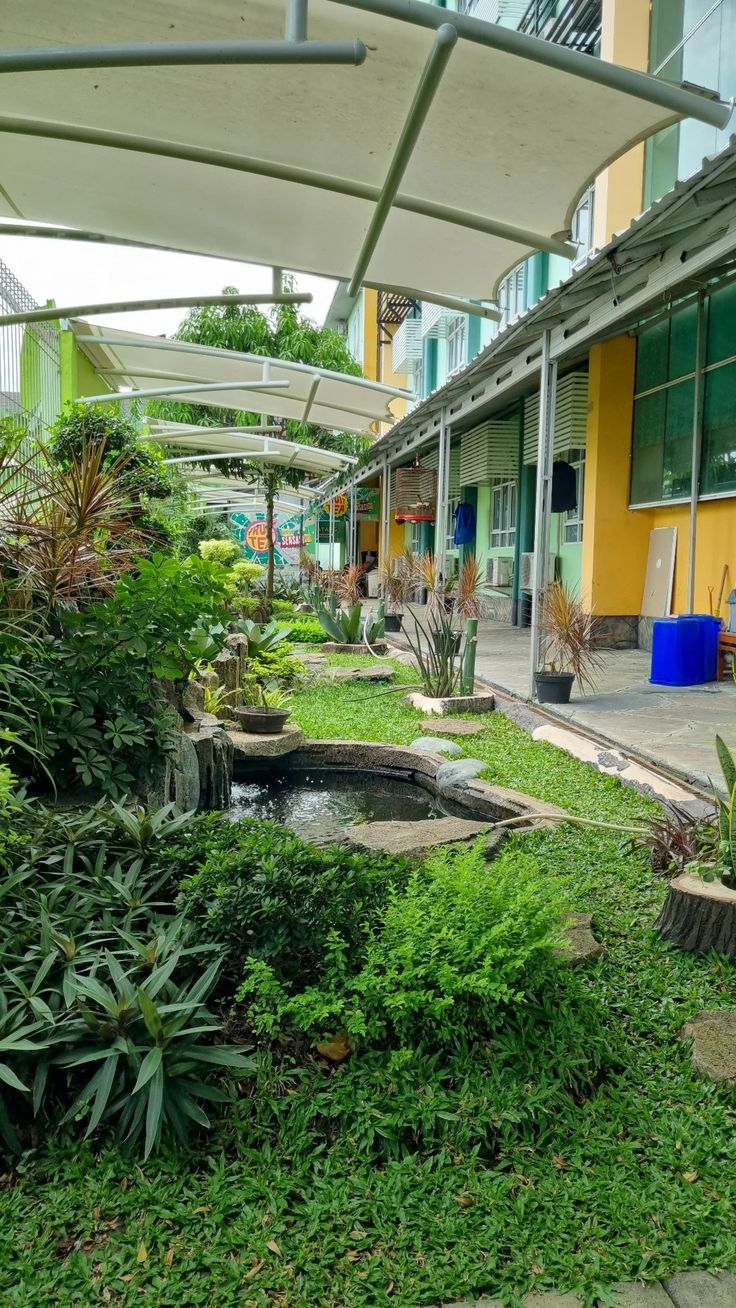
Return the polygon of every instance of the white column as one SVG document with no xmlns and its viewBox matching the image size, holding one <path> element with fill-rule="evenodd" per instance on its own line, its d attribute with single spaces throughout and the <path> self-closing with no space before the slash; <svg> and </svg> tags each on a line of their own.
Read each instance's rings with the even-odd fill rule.
<svg viewBox="0 0 736 1308">
<path fill-rule="evenodd" d="M 386 455 L 384 457 L 381 481 L 381 518 L 379 538 L 380 550 L 379 564 L 383 568 L 388 567 L 389 545 L 390 534 L 389 529 L 390 505 L 390 478 L 391 472 Z"/>
<path fill-rule="evenodd" d="M 446 569 L 446 542 L 448 530 L 448 517 L 451 433 L 446 424 L 446 416 L 444 408 L 441 413 L 439 440 L 439 455 L 437 479 L 437 499 L 435 513 L 435 534 L 434 551 L 437 568 L 444 578 Z"/>
<path fill-rule="evenodd" d="M 534 556 L 532 580 L 531 646 L 530 653 L 530 698 L 534 698 L 534 680 L 541 654 L 541 635 L 539 627 L 540 605 L 543 593 L 551 579 L 548 575 L 548 562 L 550 547 L 552 468 L 553 463 L 555 403 L 557 374 L 557 360 L 550 357 L 550 330 L 544 332 L 540 381 L 540 401 L 537 452 L 537 471 L 534 530 Z"/>
<path fill-rule="evenodd" d="M 328 536 L 329 540 L 328 549 L 328 565 L 330 570 L 334 570 L 335 564 L 335 517 L 334 490 L 330 497 L 329 518 L 329 525 Z"/>
</svg>

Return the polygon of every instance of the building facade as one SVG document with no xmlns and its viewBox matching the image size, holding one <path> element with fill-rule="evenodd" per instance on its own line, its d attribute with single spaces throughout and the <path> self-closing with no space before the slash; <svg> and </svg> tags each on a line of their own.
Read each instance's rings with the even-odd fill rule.
<svg viewBox="0 0 736 1308">
<path fill-rule="evenodd" d="M 653 529 L 674 529 L 674 562 L 670 612 L 706 611 L 726 563 L 736 584 L 736 296 L 730 277 L 736 269 L 735 180 L 727 134 L 687 120 L 630 151 L 600 175 L 578 205 L 573 233 L 580 251 L 573 263 L 539 254 L 510 272 L 499 289 L 499 324 L 383 295 L 383 319 L 375 291 L 350 306 L 337 295 L 330 320 L 349 334 L 368 376 L 396 376 L 415 392 L 415 406 L 376 446 L 365 476 L 375 486 L 388 464 L 388 508 L 394 508 L 395 468 L 407 462 L 406 451 L 430 468 L 439 464 L 439 413 L 450 431 L 440 542 L 431 523 L 389 523 L 377 534 L 386 556 L 408 546 L 442 553 L 447 571 L 457 566 L 463 548 L 472 548 L 484 571 L 488 615 L 516 623 L 528 620 L 529 576 L 535 537 L 535 499 L 539 400 L 538 323 L 559 334 L 553 444 L 555 462 L 564 465 L 549 534 L 550 571 L 582 592 L 612 644 L 648 644 L 650 626 L 643 590 Z M 503 0 L 463 0 L 462 9 L 654 74 L 706 86 L 727 99 L 736 94 L 736 0 L 601 0 L 537 0 L 525 5 Z M 452 516 L 459 502 L 473 507 L 476 533 L 469 546 L 454 546 Z M 664 278 L 662 253 L 680 233 L 688 239 Z M 478 399 L 479 378 L 496 378 L 493 399 Z M 582 302 L 590 306 L 593 329 L 576 330 Z M 657 234 L 646 244 L 638 233 L 646 228 Z M 713 166 L 702 159 L 716 155 L 718 188 Z M 698 276 L 685 275 L 697 258 Z"/>
</svg>

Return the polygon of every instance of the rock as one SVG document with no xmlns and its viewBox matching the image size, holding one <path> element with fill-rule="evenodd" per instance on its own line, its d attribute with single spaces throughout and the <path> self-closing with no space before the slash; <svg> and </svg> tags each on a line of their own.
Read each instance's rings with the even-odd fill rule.
<svg viewBox="0 0 736 1308">
<path fill-rule="evenodd" d="M 566 942 L 554 952 L 564 960 L 569 967 L 575 967 L 584 963 L 593 961 L 600 957 L 604 948 L 603 944 L 596 940 L 591 931 L 592 915 L 578 912 L 568 914 L 564 929 Z"/>
<path fill-rule="evenodd" d="M 704 1010 L 684 1025 L 681 1032 L 681 1039 L 692 1039 L 691 1059 L 694 1067 L 705 1076 L 716 1082 L 736 1083 L 736 1010 Z"/>
<path fill-rule="evenodd" d="M 198 675 L 198 681 L 205 687 L 209 689 L 214 689 L 218 687 L 220 683 L 217 673 L 212 669 L 204 668 Z"/>
<path fill-rule="evenodd" d="M 463 719 L 446 718 L 444 717 L 439 720 L 432 718 L 423 721 L 420 726 L 429 730 L 434 733 L 463 736 L 470 736 L 486 730 L 485 724 L 480 722 L 467 721 Z"/>
<path fill-rule="evenodd" d="M 472 840 L 489 829 L 486 823 L 447 816 L 440 818 L 415 821 L 371 822 L 349 826 L 345 832 L 345 839 L 351 844 L 370 851 L 383 851 L 404 856 L 420 861 L 430 850 L 438 845 Z"/>
<path fill-rule="evenodd" d="M 190 735 L 182 733 L 178 739 L 174 762 L 173 780 L 173 799 L 178 809 L 183 812 L 196 811 L 200 805 L 201 788 L 199 760 L 196 749 Z"/>
<path fill-rule="evenodd" d="M 216 728 L 204 727 L 183 736 L 193 747 L 197 758 L 200 784 L 199 809 L 225 809 L 229 807 L 233 760 L 233 748 L 227 733 L 218 724 Z"/>
<path fill-rule="evenodd" d="M 618 1283 L 610 1287 L 612 1295 L 615 1295 L 615 1308 L 673 1308 L 673 1303 L 660 1283 L 656 1282 L 645 1284 L 638 1282 Z"/>
<path fill-rule="evenodd" d="M 228 691 L 235 692 L 239 690 L 241 678 L 241 661 L 239 657 L 231 653 L 223 651 L 215 657 L 212 665 L 220 684 Z"/>
<path fill-rule="evenodd" d="M 446 762 L 441 765 L 436 773 L 435 781 L 441 793 L 448 788 L 462 786 L 488 768 L 488 763 L 478 759 L 464 758 Z"/>
<path fill-rule="evenodd" d="M 236 759 L 268 759 L 277 758 L 290 753 L 302 746 L 305 740 L 304 732 L 296 723 L 287 722 L 280 733 L 272 735 L 249 733 L 230 729 L 227 734 L 232 745 Z"/>
<path fill-rule="evenodd" d="M 736 1280 L 728 1273 L 710 1274 L 706 1272 L 691 1272 L 676 1274 L 662 1282 L 675 1308 L 733 1308 L 736 1303 Z"/>
<path fill-rule="evenodd" d="M 181 701 L 184 712 L 190 719 L 195 720 L 205 712 L 205 687 L 201 682 L 190 680 L 186 684 L 181 696 Z"/>
<path fill-rule="evenodd" d="M 337 668 L 332 670 L 330 674 L 331 679 L 335 681 L 378 682 L 389 682 L 394 680 L 396 675 L 395 668 L 377 666 L 364 668 Z"/>
<path fill-rule="evenodd" d="M 313 609 L 307 602 L 301 602 L 296 605 L 296 611 L 302 613 L 309 614 L 313 614 Z"/>
<path fill-rule="evenodd" d="M 461 757 L 463 752 L 461 747 L 453 742 L 448 740 L 444 740 L 431 737 L 421 737 L 413 741 L 409 747 L 414 750 L 457 757 Z"/>
<path fill-rule="evenodd" d="M 350 644 L 333 642 L 327 641 L 321 647 L 325 654 L 338 654 L 342 653 L 355 654 L 365 654 L 369 652 L 365 644 Z M 386 642 L 378 640 L 371 643 L 371 652 L 378 654 L 385 654 L 387 647 Z"/>
<path fill-rule="evenodd" d="M 495 707 L 495 698 L 493 694 L 486 693 L 463 696 L 458 695 L 444 698 L 432 698 L 418 692 L 407 695 L 408 701 L 418 710 L 425 713 L 446 716 L 457 712 L 468 713 L 485 714 L 493 711 Z"/>
</svg>

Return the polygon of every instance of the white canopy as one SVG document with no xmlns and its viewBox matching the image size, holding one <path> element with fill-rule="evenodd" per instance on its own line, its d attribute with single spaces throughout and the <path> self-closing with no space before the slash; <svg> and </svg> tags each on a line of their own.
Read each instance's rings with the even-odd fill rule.
<svg viewBox="0 0 736 1308">
<path fill-rule="evenodd" d="M 504 272 L 535 248 L 563 252 L 576 202 L 597 171 L 636 142 L 686 114 L 723 127 L 730 107 L 593 57 L 416 0 L 309 0 L 309 42 L 296 29 L 305 6 L 294 0 L 289 41 L 284 41 L 284 0 L 207 0 L 132 0 L 119 6 L 83 0 L 4 0 L 0 87 L 0 215 L 57 224 L 154 245 L 259 262 L 373 284 L 413 288 L 420 292 L 491 299 Z M 332 41 L 353 49 L 361 67 L 305 60 L 329 56 Z"/>
<path fill-rule="evenodd" d="M 395 421 L 389 405 L 393 398 L 410 396 L 405 390 L 299 363 L 283 361 L 103 327 L 76 320 L 70 323 L 77 341 L 100 376 L 114 389 L 128 388 L 136 394 L 165 389 L 170 399 L 233 409 L 242 412 L 266 412 L 274 417 L 309 422 L 334 430 L 371 434 L 379 423 Z M 184 387 L 209 386 L 207 391 L 185 391 Z M 249 389 L 238 389 L 238 383 L 244 383 Z"/>
<path fill-rule="evenodd" d="M 146 423 L 150 437 L 160 443 L 189 451 L 215 456 L 226 455 L 251 459 L 265 466 L 272 465 L 298 469 L 314 476 L 342 471 L 358 461 L 354 457 L 331 450 L 290 441 L 237 427 L 204 427 L 147 418 Z"/>
</svg>

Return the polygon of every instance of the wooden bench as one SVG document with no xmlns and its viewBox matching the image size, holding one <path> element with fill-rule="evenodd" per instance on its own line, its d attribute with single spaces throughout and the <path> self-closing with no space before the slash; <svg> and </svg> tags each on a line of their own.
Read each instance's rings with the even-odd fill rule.
<svg viewBox="0 0 736 1308">
<path fill-rule="evenodd" d="M 724 679 L 724 656 L 729 651 L 736 660 L 736 633 L 725 631 L 719 632 L 718 647 L 717 672 L 717 680 L 720 681 Z"/>
</svg>

